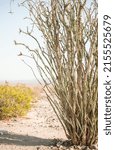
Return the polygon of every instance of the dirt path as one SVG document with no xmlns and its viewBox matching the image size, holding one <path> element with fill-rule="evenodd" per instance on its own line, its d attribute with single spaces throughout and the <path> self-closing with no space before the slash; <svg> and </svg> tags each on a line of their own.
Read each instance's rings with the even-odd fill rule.
<svg viewBox="0 0 115 150">
<path fill-rule="evenodd" d="M 15 119 L 13 119 L 9 121 L 0 121 L 0 150 L 37 150 L 37 147 L 45 147 L 46 150 L 53 145 L 55 145 L 56 141 L 55 139 L 66 139 L 65 135 L 61 126 L 49 103 L 44 96 L 44 93 L 42 93 L 42 98 L 35 103 L 33 107 L 27 115 L 26 117 Z"/>
</svg>

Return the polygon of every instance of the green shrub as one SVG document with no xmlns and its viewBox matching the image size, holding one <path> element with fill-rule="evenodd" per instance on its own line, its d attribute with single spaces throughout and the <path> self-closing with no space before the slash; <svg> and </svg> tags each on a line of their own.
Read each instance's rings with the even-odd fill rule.
<svg viewBox="0 0 115 150">
<path fill-rule="evenodd" d="M 2 119 L 14 117 L 21 116 L 25 115 L 30 108 L 31 106 L 31 100 L 33 99 L 34 95 L 33 91 L 30 88 L 23 85 L 17 85 L 13 86 L 7 85 L 1 85 L 0 88 L 0 119 Z"/>
</svg>

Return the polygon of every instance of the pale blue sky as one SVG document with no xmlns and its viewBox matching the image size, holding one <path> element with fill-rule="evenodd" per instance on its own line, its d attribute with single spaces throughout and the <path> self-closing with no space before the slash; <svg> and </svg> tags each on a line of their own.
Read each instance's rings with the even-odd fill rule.
<svg viewBox="0 0 115 150">
<path fill-rule="evenodd" d="M 23 18 L 27 16 L 27 12 L 24 8 L 20 7 L 17 6 L 17 2 L 19 0 L 15 0 L 16 2 L 14 3 L 12 3 L 12 10 L 14 13 L 12 14 L 8 13 L 10 10 L 10 0 L 0 0 L 0 22 L 1 20 L 0 27 L 0 80 L 31 80 L 35 79 L 33 75 L 31 70 L 24 64 L 18 56 L 17 56 L 20 51 L 22 51 L 21 47 L 17 46 L 14 45 L 14 40 L 19 41 L 28 41 L 23 37 L 18 34 L 19 28 L 25 29 L 28 24 L 29 23 L 25 20 Z M 30 41 L 29 42 L 32 46 L 32 41 Z M 88 1 L 89 3 L 89 0 Z"/>
<path fill-rule="evenodd" d="M 26 11 L 22 8 L 17 7 L 17 4 L 15 3 L 12 4 L 12 11 L 14 11 L 15 12 L 11 15 L 12 14 L 8 13 L 10 9 L 10 0 L 0 0 L 0 39 L 0 80 L 30 80 L 34 79 L 34 77 L 30 69 L 22 62 L 18 56 L 17 56 L 20 50 L 20 47 L 14 45 L 14 41 L 15 39 L 20 41 L 21 39 L 21 37 L 18 32 L 20 27 L 24 29 L 27 25 L 26 21 L 23 19 L 26 15 Z"/>
</svg>

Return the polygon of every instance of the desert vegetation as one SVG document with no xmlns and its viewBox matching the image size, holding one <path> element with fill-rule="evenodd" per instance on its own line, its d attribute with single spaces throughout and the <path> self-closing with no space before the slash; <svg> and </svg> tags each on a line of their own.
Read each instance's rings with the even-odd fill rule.
<svg viewBox="0 0 115 150">
<path fill-rule="evenodd" d="M 21 28 L 19 32 L 29 37 L 37 43 L 35 48 L 30 47 L 24 43 L 20 42 L 21 43 L 15 42 L 16 45 L 21 45 L 25 47 L 28 51 L 29 58 L 33 59 L 44 83 L 46 84 L 44 90 L 50 103 L 60 122 L 63 128 L 68 139 L 71 139 L 72 143 L 76 145 L 91 145 L 97 143 L 98 129 L 98 61 L 97 63 L 98 55 L 97 49 L 98 37 L 98 28 L 97 9 L 98 5 L 96 0 L 91 0 L 89 5 L 87 4 L 88 0 L 51 0 L 47 1 L 37 0 L 25 0 L 20 4 L 25 7 L 29 13 L 29 17 L 26 18 L 32 22 L 32 28 L 25 31 L 24 32 Z M 37 32 L 41 32 L 45 45 L 44 47 L 37 36 Z M 25 56 L 24 51 L 20 52 L 20 56 Z M 29 63 L 28 65 L 32 70 L 34 72 Z M 38 81 L 39 81 L 36 74 L 34 74 Z"/>
<path fill-rule="evenodd" d="M 3 84 L 1 85 L 0 86 L 0 119 L 6 119 L 14 117 L 17 117 L 25 115 L 31 107 L 31 103 L 34 97 L 34 93 L 31 88 L 27 87 L 24 85 L 15 85 Z"/>
</svg>

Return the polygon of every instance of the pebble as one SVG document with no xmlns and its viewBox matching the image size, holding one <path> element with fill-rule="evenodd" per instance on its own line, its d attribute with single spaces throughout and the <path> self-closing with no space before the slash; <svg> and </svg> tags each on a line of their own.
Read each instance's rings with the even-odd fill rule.
<svg viewBox="0 0 115 150">
<path fill-rule="evenodd" d="M 3 132 L 0 132 L 0 135 L 3 135 Z"/>
</svg>

